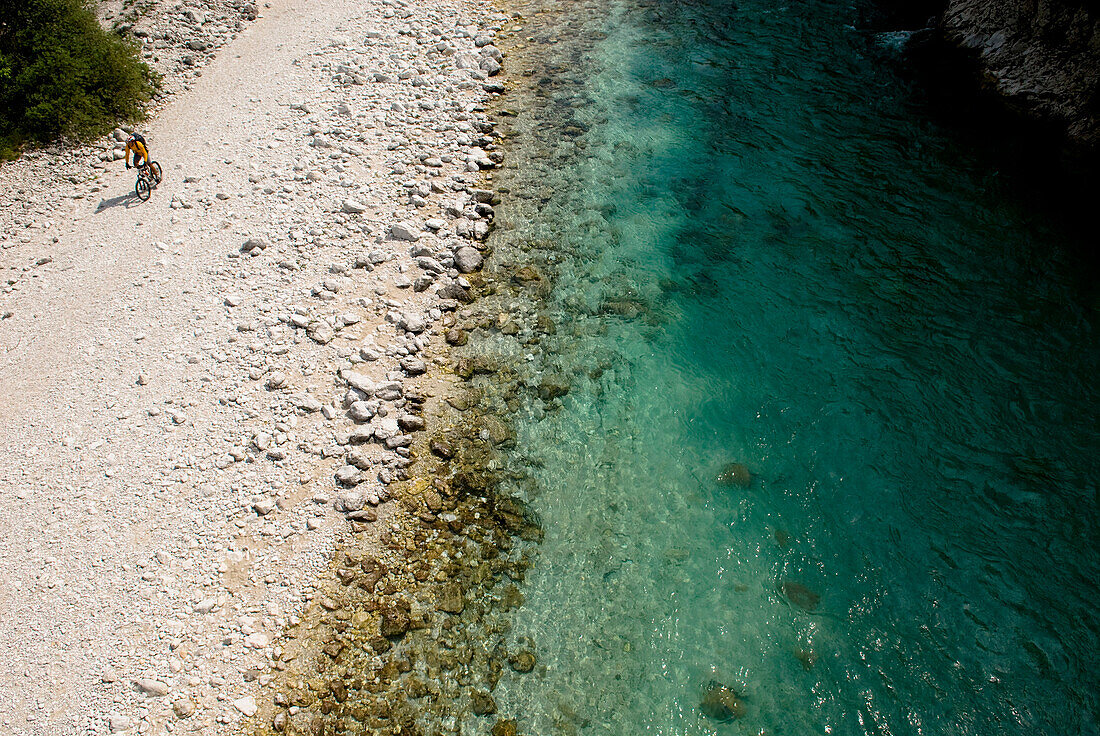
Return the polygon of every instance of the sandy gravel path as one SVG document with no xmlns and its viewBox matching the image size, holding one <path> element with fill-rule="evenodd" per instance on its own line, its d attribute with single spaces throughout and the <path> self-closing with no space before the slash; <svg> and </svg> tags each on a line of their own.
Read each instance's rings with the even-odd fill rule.
<svg viewBox="0 0 1100 736">
<path fill-rule="evenodd" d="M 131 197 L 134 176 L 115 161 L 97 181 L 49 183 L 50 156 L 0 168 L 0 196 L 50 206 L 50 212 L 8 226 L 0 259 L 7 285 L 0 301 L 0 581 L 0 731 L 11 734 L 227 732 L 248 715 L 271 655 L 270 643 L 301 608 L 346 522 L 330 501 L 357 487 L 385 521 L 385 481 L 404 467 L 400 443 L 380 444 L 357 478 L 338 486 L 332 475 L 344 466 L 349 388 L 336 374 L 349 368 L 408 389 L 433 375 L 433 356 L 463 283 L 453 255 L 484 231 L 465 191 L 488 165 L 477 125 L 491 79 L 467 62 L 488 58 L 474 37 L 495 21 L 488 7 L 468 0 L 413 5 L 345 0 L 273 0 L 260 19 L 241 33 L 144 131 L 167 179 L 146 204 Z M 392 235 L 399 221 L 411 226 L 417 244 Z M 390 398 L 391 424 L 406 402 Z"/>
</svg>

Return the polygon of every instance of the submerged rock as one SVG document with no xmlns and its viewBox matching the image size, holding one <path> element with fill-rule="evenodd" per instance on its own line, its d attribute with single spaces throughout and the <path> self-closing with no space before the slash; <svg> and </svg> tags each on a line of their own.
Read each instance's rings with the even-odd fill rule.
<svg viewBox="0 0 1100 736">
<path fill-rule="evenodd" d="M 495 724 L 490 732 L 491 736 L 517 736 L 518 731 L 515 721 L 510 719 L 501 719 Z"/>
<path fill-rule="evenodd" d="M 822 596 L 808 587 L 796 581 L 783 581 L 781 585 L 781 590 L 784 596 L 793 604 L 807 611 L 812 611 L 816 609 L 820 602 Z"/>
<path fill-rule="evenodd" d="M 535 281 L 540 281 L 542 277 L 538 270 L 531 266 L 522 266 L 515 271 L 513 275 L 514 280 L 523 283 Z"/>
<path fill-rule="evenodd" d="M 405 693 L 411 698 L 418 699 L 426 696 L 429 691 L 427 686 L 422 680 L 414 676 L 408 678 L 405 682 Z"/>
<path fill-rule="evenodd" d="M 437 608 L 442 611 L 453 614 L 459 614 L 465 609 L 465 600 L 462 588 L 457 584 L 453 583 L 441 587 L 438 594 L 437 603 Z"/>
<path fill-rule="evenodd" d="M 494 699 L 488 692 L 476 690 L 471 693 L 472 710 L 477 715 L 490 715 L 496 712 L 496 704 Z"/>
<path fill-rule="evenodd" d="M 610 298 L 603 301 L 600 306 L 600 313 L 604 314 L 621 316 L 627 319 L 634 319 L 644 314 L 648 311 L 648 305 L 638 299 L 626 298 Z"/>
<path fill-rule="evenodd" d="M 529 672 L 533 669 L 536 662 L 536 657 L 530 650 L 522 650 L 514 655 L 510 660 L 510 665 L 513 670 L 520 673 L 525 673 Z"/>
<path fill-rule="evenodd" d="M 544 401 L 548 402 L 565 395 L 569 393 L 570 385 L 564 376 L 558 375 L 544 377 L 539 386 L 539 398 Z"/>
<path fill-rule="evenodd" d="M 816 662 L 817 657 L 817 653 L 809 649 L 798 648 L 793 651 L 795 656 L 801 664 L 804 670 L 808 671 L 812 670 Z"/>
<path fill-rule="evenodd" d="M 741 718 L 745 713 L 745 707 L 740 695 L 733 689 L 712 679 L 704 689 L 704 693 L 700 705 L 701 711 L 707 716 L 720 722 L 727 722 L 737 718 Z"/>
<path fill-rule="evenodd" d="M 734 462 L 725 466 L 716 478 L 717 482 L 721 485 L 726 486 L 743 488 L 747 488 L 751 485 L 753 476 L 746 465 Z"/>
<path fill-rule="evenodd" d="M 446 459 L 451 459 L 454 455 L 453 447 L 449 443 L 437 438 L 433 438 L 429 443 L 429 448 L 432 453 L 441 458 Z"/>
</svg>

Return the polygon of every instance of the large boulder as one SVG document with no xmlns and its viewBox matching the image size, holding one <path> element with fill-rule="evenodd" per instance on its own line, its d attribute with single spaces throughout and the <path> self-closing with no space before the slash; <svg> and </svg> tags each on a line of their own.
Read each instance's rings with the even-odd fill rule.
<svg viewBox="0 0 1100 736">
<path fill-rule="evenodd" d="M 454 255 L 454 261 L 456 269 L 462 273 L 471 273 L 478 270 L 481 266 L 483 262 L 483 258 L 480 252 L 475 248 L 471 246 L 463 246 L 456 251 Z"/>
</svg>

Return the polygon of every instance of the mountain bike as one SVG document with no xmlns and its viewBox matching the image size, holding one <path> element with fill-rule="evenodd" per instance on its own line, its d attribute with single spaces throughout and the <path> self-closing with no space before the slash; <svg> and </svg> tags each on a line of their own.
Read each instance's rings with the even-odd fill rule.
<svg viewBox="0 0 1100 736">
<path fill-rule="evenodd" d="M 137 180 L 135 186 L 135 193 L 140 200 L 146 201 L 150 198 L 151 190 L 156 188 L 162 180 L 162 170 L 158 162 L 153 161 L 141 164 L 138 168 Z"/>
</svg>

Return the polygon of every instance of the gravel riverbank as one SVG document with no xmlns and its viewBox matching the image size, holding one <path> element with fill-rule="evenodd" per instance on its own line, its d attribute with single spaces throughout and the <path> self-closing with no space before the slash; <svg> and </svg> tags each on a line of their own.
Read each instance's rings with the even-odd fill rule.
<svg viewBox="0 0 1100 736">
<path fill-rule="evenodd" d="M 497 91 L 501 58 L 491 40 L 503 16 L 474 0 L 423 3 L 275 0 L 258 11 L 248 4 L 183 8 L 165 21 L 157 7 L 135 23 L 154 29 L 210 28 L 200 51 L 187 35 L 161 39 L 174 95 L 143 130 L 166 179 L 147 204 L 132 197 L 133 178 L 114 157 L 115 144 L 34 153 L 0 168 L 0 412 L 0 502 L 7 532 L 0 541 L 0 651 L 8 665 L 0 675 L 0 726 L 11 734 L 230 733 L 254 718 L 277 661 L 277 639 L 308 605 L 341 537 L 376 538 L 393 512 L 388 487 L 408 474 L 414 433 L 425 429 L 422 407 L 440 394 L 442 349 L 480 263 L 493 210 L 479 179 L 500 160 L 484 106 Z"/>
</svg>

